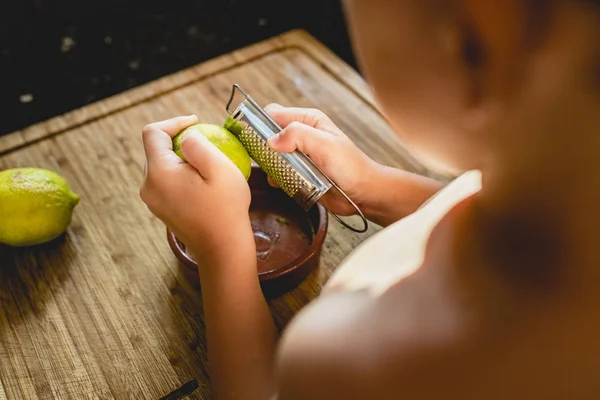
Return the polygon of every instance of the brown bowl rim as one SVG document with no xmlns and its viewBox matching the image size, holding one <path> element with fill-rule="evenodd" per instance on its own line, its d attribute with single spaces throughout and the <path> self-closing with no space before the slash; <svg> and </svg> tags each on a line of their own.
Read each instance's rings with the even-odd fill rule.
<svg viewBox="0 0 600 400">
<path fill-rule="evenodd" d="M 319 256 L 324 243 L 328 228 L 328 212 L 322 204 L 317 203 L 313 206 L 318 214 L 318 226 L 315 227 L 311 221 L 308 222 L 313 225 L 314 233 L 312 242 L 309 248 L 297 258 L 293 261 L 278 268 L 273 270 L 258 273 L 259 280 L 262 282 L 270 281 L 292 273 L 296 270 L 302 268 L 306 265 L 314 258 Z M 167 228 L 167 237 L 169 245 L 176 258 L 186 266 L 197 271 L 198 265 L 191 257 L 189 257 L 182 247 L 183 244 L 177 239 L 174 233 Z M 307 212 L 314 212 L 312 209 Z"/>
</svg>

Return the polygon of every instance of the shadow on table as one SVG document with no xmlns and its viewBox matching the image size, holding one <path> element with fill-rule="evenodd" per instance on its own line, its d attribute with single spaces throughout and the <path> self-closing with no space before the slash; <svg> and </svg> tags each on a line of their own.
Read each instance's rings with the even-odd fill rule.
<svg viewBox="0 0 600 400">
<path fill-rule="evenodd" d="M 2 306 L 0 310 L 5 316 L 10 324 L 23 319 L 28 313 L 41 314 L 44 310 L 46 302 L 56 287 L 64 282 L 68 276 L 68 259 L 73 251 L 69 243 L 69 235 L 63 235 L 53 241 L 37 246 L 17 248 L 0 244 L 0 302 Z"/>
<path fill-rule="evenodd" d="M 281 295 L 269 297 L 268 302 L 276 324 L 280 331 L 285 327 L 297 312 L 312 300 L 307 296 L 297 287 L 291 291 Z M 201 307 L 202 302 L 201 297 L 201 287 L 198 274 L 183 265 L 178 263 L 178 270 L 177 277 L 174 281 L 171 287 L 171 292 L 176 297 L 175 293 L 181 293 L 186 292 L 189 297 L 195 299 L 198 303 L 194 306 Z M 314 271 L 299 286 L 306 285 L 316 284 Z"/>
</svg>

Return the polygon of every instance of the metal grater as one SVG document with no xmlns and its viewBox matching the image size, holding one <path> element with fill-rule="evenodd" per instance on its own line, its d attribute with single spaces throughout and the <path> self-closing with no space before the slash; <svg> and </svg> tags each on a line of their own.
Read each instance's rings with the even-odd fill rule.
<svg viewBox="0 0 600 400">
<path fill-rule="evenodd" d="M 264 167 L 265 172 L 280 185 L 281 188 L 291 197 L 295 197 L 297 194 L 302 192 L 301 188 L 306 187 L 310 190 L 314 190 L 314 186 L 310 185 L 310 182 L 303 179 L 281 155 L 272 151 L 268 147 L 267 142 L 258 136 L 250 126 L 246 126 L 238 136 L 240 141 L 252 156 L 256 163 Z M 307 204 L 304 209 L 311 208 Z"/>
<path fill-rule="evenodd" d="M 359 229 L 355 228 L 343 221 L 337 215 L 330 213 L 335 219 L 350 230 L 361 233 L 368 230 L 368 222 L 359 208 L 342 190 L 313 163 L 307 155 L 297 150 L 291 153 L 279 153 L 272 150 L 267 143 L 268 138 L 278 133 L 283 129 L 238 85 L 234 84 L 226 109 L 230 115 L 224 126 L 237 137 L 257 164 L 292 198 L 307 212 L 319 199 L 333 187 L 355 208 L 363 223 L 363 228 Z M 232 104 L 238 104 L 236 108 L 232 110 Z"/>
</svg>

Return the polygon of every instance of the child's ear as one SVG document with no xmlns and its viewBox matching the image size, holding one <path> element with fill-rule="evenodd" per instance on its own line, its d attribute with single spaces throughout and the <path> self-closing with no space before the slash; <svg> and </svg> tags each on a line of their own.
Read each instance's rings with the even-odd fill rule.
<svg viewBox="0 0 600 400">
<path fill-rule="evenodd" d="M 462 12 L 460 16 L 460 56 L 468 78 L 469 85 L 465 116 L 466 129 L 478 130 L 489 121 L 495 109 L 517 89 L 523 74 L 526 50 L 525 37 L 527 20 L 524 3 L 536 0 L 506 0 L 500 1 L 462 0 Z"/>
</svg>

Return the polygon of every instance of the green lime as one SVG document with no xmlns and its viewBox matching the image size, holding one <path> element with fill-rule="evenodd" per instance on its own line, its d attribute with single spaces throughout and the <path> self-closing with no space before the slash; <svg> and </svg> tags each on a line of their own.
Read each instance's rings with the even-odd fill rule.
<svg viewBox="0 0 600 400">
<path fill-rule="evenodd" d="M 240 170 L 246 179 L 249 179 L 251 171 L 251 159 L 247 151 L 235 136 L 226 129 L 217 125 L 209 124 L 196 124 L 185 129 L 176 135 L 173 139 L 173 149 L 176 154 L 185 161 L 181 149 L 181 143 L 183 136 L 186 132 L 193 131 L 201 133 L 230 159 Z"/>
<path fill-rule="evenodd" d="M 64 178 L 52 171 L 36 168 L 18 168 L 0 172 L 0 242 L 13 246 L 27 246 L 39 244 L 49 241 L 61 235 L 69 226 L 74 208 L 79 202 L 79 196 L 72 192 Z"/>
<path fill-rule="evenodd" d="M 243 130 L 243 126 L 240 122 L 235 120 L 232 116 L 229 116 L 226 120 L 224 124 L 224 128 L 233 133 L 236 137 L 240 135 L 241 134 Z"/>
</svg>

